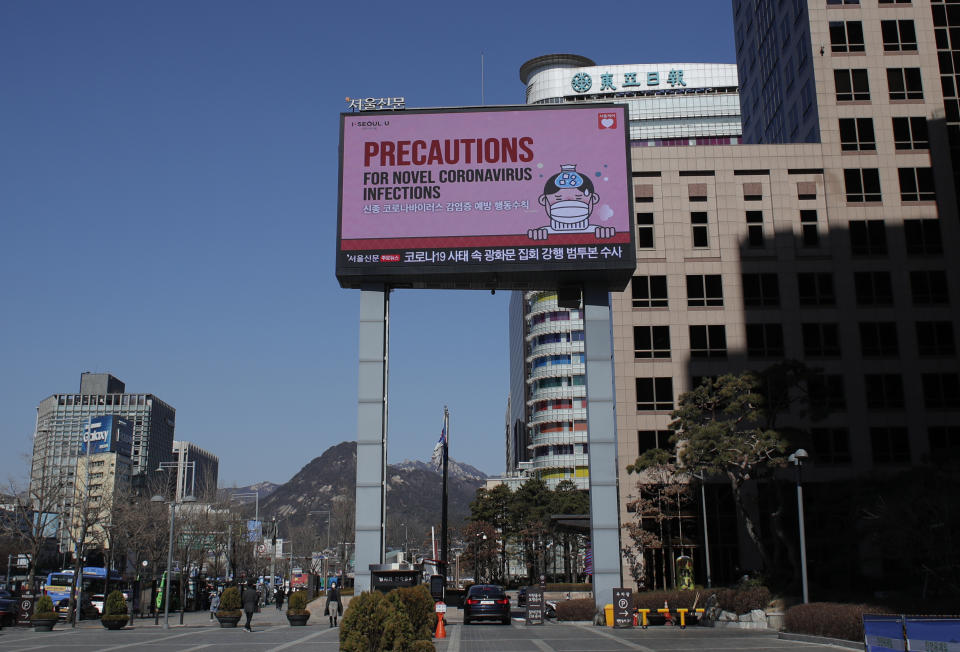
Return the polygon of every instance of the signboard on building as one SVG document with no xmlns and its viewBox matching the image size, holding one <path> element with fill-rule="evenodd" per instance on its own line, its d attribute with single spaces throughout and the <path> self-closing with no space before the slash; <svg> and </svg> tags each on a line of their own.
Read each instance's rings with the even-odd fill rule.
<svg viewBox="0 0 960 652">
<path fill-rule="evenodd" d="M 341 114 L 341 156 L 336 275 L 342 287 L 356 287 L 372 282 L 422 287 L 483 288 L 557 287 L 566 283 L 602 282 L 622 290 L 635 268 L 626 108 L 622 105 L 598 103 L 587 106 L 529 106 Z"/>
<path fill-rule="evenodd" d="M 114 452 L 129 457 L 131 453 L 132 439 L 132 425 L 130 420 L 116 415 L 103 415 L 90 417 L 86 420 L 81 438 L 80 455 Z"/>
</svg>

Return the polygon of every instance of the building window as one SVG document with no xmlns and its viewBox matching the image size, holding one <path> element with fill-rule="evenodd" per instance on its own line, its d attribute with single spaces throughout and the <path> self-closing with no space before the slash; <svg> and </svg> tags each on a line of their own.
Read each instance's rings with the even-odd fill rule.
<svg viewBox="0 0 960 652">
<path fill-rule="evenodd" d="M 808 401 L 810 409 L 821 416 L 837 411 L 846 410 L 845 388 L 842 375 L 817 373 L 810 376 L 807 381 Z"/>
<path fill-rule="evenodd" d="M 696 358 L 720 358 L 725 359 L 727 355 L 727 347 L 725 331 L 725 325 L 690 325 L 689 330 L 691 357 Z"/>
<path fill-rule="evenodd" d="M 635 358 L 668 358 L 671 356 L 669 326 L 634 326 L 634 335 Z"/>
<path fill-rule="evenodd" d="M 900 409 L 904 407 L 904 398 L 902 376 L 898 374 L 867 374 L 864 378 L 865 382 L 866 404 L 869 409 Z"/>
<path fill-rule="evenodd" d="M 929 140 L 927 122 L 926 117 L 894 117 L 892 120 L 894 140 L 896 149 L 900 150 L 921 149 L 929 149 Z"/>
<path fill-rule="evenodd" d="M 943 252 L 942 238 L 938 219 L 906 219 L 904 223 L 904 232 L 907 255 L 918 255 L 939 254 Z"/>
<path fill-rule="evenodd" d="M 829 464 L 833 465 L 850 464 L 852 460 L 849 447 L 849 434 L 846 428 L 812 428 L 811 432 L 812 446 L 812 462 L 819 464 Z"/>
<path fill-rule="evenodd" d="M 826 3 L 828 6 L 835 5 L 859 5 L 861 0 L 827 0 Z"/>
<path fill-rule="evenodd" d="M 844 170 L 846 198 L 847 202 L 866 202 L 881 201 L 881 191 L 879 173 L 878 169 L 864 168 L 849 168 Z"/>
<path fill-rule="evenodd" d="M 708 247 L 708 217 L 706 212 L 691 212 L 691 219 L 693 242 L 693 246 L 699 248 Z"/>
<path fill-rule="evenodd" d="M 955 373 L 926 373 L 921 375 L 925 407 L 933 409 L 955 409 L 960 408 L 960 376 Z"/>
<path fill-rule="evenodd" d="M 669 430 L 640 430 L 638 433 L 638 453 L 641 455 L 648 450 L 659 449 L 670 451 L 674 451 L 674 446 L 670 443 L 670 439 L 673 433 Z"/>
<path fill-rule="evenodd" d="M 687 275 L 687 284 L 688 306 L 694 307 L 713 306 L 723 306 L 723 300 L 722 279 L 721 275 Z"/>
<path fill-rule="evenodd" d="M 866 69 L 839 69 L 834 71 L 836 96 L 837 102 L 850 101 L 863 101 L 870 100 L 870 93 L 868 77 Z"/>
<path fill-rule="evenodd" d="M 890 101 L 902 100 L 923 99 L 923 91 L 921 73 L 919 68 L 888 68 L 887 73 L 889 96 Z"/>
<path fill-rule="evenodd" d="M 876 150 L 876 143 L 872 118 L 844 118 L 839 120 L 839 126 L 841 145 L 842 151 L 872 151 Z"/>
<path fill-rule="evenodd" d="M 928 428 L 928 439 L 931 458 L 941 461 L 956 461 L 960 456 L 960 426 L 933 426 Z"/>
<path fill-rule="evenodd" d="M 753 274 L 742 274 L 744 302 L 744 306 L 778 306 L 780 302 L 777 273 L 751 273 Z"/>
<path fill-rule="evenodd" d="M 919 321 L 915 323 L 919 356 L 953 356 L 956 352 L 953 323 L 949 321 Z"/>
<path fill-rule="evenodd" d="M 667 286 L 667 281 L 666 276 L 634 276 L 631 283 L 632 293 L 632 305 L 636 308 L 668 307 Z"/>
<path fill-rule="evenodd" d="M 891 305 L 893 301 L 892 283 L 890 273 L 882 270 L 875 272 L 858 272 L 854 273 L 855 292 L 857 304 L 862 306 L 873 305 Z"/>
<path fill-rule="evenodd" d="M 878 4 L 882 5 L 887 4 L 893 5 L 894 4 L 903 4 L 907 5 L 911 4 L 911 0 L 878 0 Z"/>
<path fill-rule="evenodd" d="M 861 21 L 830 21 L 829 28 L 831 47 L 831 52 L 836 53 L 861 52 L 865 51 L 862 23 Z"/>
<path fill-rule="evenodd" d="M 859 329 L 861 348 L 861 354 L 865 357 L 894 357 L 898 355 L 898 340 L 895 322 L 859 322 Z"/>
<path fill-rule="evenodd" d="M 913 20 L 881 20 L 881 29 L 884 51 L 917 51 L 917 41 L 915 28 Z"/>
<path fill-rule="evenodd" d="M 775 358 L 784 356 L 784 338 L 781 324 L 770 323 L 762 324 L 746 324 L 747 349 L 748 357 L 753 358 Z"/>
<path fill-rule="evenodd" d="M 907 429 L 902 427 L 871 427 L 870 433 L 873 463 L 878 464 L 908 464 L 910 460 L 910 455 Z"/>
<path fill-rule="evenodd" d="M 746 211 L 746 218 L 748 234 L 748 243 L 750 247 L 764 247 L 763 221 L 763 215 L 762 211 Z"/>
<path fill-rule="evenodd" d="M 838 324 L 834 323 L 805 323 L 801 325 L 804 354 L 809 357 L 840 357 L 840 345 Z"/>
<path fill-rule="evenodd" d="M 948 304 L 948 288 L 946 274 L 941 270 L 910 271 L 910 281 L 913 303 L 917 305 L 938 304 Z"/>
<path fill-rule="evenodd" d="M 673 410 L 673 397 L 672 378 L 636 378 L 637 411 L 662 410 Z"/>
<path fill-rule="evenodd" d="M 899 168 L 900 193 L 901 201 L 934 201 L 936 197 L 932 168 L 925 167 L 923 168 Z"/>
<path fill-rule="evenodd" d="M 851 254 L 855 256 L 882 255 L 887 254 L 887 247 L 885 226 L 883 220 L 858 220 L 849 222 L 849 233 L 851 248 Z"/>
<path fill-rule="evenodd" d="M 652 212 L 636 213 L 637 229 L 637 248 L 654 248 L 654 229 L 653 227 L 654 221 Z"/>
<path fill-rule="evenodd" d="M 814 248 L 819 246 L 820 242 L 818 226 L 817 210 L 810 209 L 800 211 L 802 241 L 804 248 Z"/>
<path fill-rule="evenodd" d="M 826 306 L 835 304 L 835 297 L 832 273 L 800 273 L 797 275 L 799 298 L 799 304 L 809 306 Z"/>
</svg>

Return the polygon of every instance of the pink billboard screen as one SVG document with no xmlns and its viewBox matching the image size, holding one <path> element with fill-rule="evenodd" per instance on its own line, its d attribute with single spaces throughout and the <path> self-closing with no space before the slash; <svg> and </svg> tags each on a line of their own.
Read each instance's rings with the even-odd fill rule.
<svg viewBox="0 0 960 652">
<path fill-rule="evenodd" d="M 516 107 L 342 114 L 337 277 L 345 288 L 369 282 L 402 283 L 415 286 L 498 287 L 550 287 L 566 283 L 599 280 L 623 286 L 635 267 L 625 107 L 613 103 L 584 106 Z"/>
</svg>

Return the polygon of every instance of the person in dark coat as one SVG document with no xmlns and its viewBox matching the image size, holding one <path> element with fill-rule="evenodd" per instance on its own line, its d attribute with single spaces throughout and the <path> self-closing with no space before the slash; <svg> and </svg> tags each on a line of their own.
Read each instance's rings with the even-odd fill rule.
<svg viewBox="0 0 960 652">
<path fill-rule="evenodd" d="M 330 620 L 330 627 L 337 626 L 338 616 L 342 614 L 342 605 L 340 597 L 340 593 L 338 588 L 336 582 L 332 582 L 328 592 L 325 607 L 324 615 L 328 615 Z"/>
<path fill-rule="evenodd" d="M 243 609 L 246 616 L 246 622 L 244 628 L 248 631 L 252 631 L 251 623 L 252 615 L 257 609 L 259 598 L 259 594 L 252 584 L 248 584 L 242 594 Z"/>
<path fill-rule="evenodd" d="M 275 592 L 275 602 L 277 610 L 282 610 L 282 606 L 284 601 L 285 596 L 285 592 L 283 586 L 278 586 Z"/>
</svg>

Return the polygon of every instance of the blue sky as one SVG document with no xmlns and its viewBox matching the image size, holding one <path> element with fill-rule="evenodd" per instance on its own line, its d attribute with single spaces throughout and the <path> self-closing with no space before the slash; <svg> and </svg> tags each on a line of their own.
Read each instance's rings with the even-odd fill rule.
<svg viewBox="0 0 960 652">
<path fill-rule="evenodd" d="M 6 0 L 0 3 L 0 437 L 0 481 L 26 477 L 37 404 L 49 394 L 78 391 L 82 371 L 109 372 L 126 382 L 128 392 L 150 392 L 177 408 L 177 435 L 219 455 L 221 485 L 285 481 L 329 446 L 356 437 L 358 291 L 341 290 L 334 277 L 337 195 L 338 118 L 348 96 L 405 97 L 408 107 L 479 105 L 482 52 L 486 104 L 519 104 L 525 100 L 518 67 L 529 58 L 556 52 L 583 54 L 602 64 L 735 61 L 730 4 L 721 0 L 674 0 L 670 2 L 411 2 L 87 1 Z M 451 455 L 490 474 L 504 471 L 503 428 L 508 392 L 507 293 L 402 291 L 392 293 L 389 460 L 427 459 L 439 434 L 444 404 L 451 410 Z"/>
</svg>

